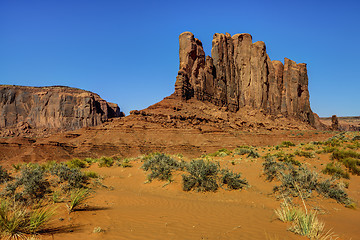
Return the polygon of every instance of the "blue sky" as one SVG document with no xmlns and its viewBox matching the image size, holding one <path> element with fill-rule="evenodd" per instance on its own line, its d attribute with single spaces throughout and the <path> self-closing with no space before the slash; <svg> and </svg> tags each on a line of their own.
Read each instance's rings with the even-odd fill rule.
<svg viewBox="0 0 360 240">
<path fill-rule="evenodd" d="M 117 103 L 126 114 L 132 109 L 142 109 L 159 101 L 173 92 L 178 68 L 178 35 L 185 31 L 192 31 L 203 43 L 206 54 L 210 55 L 212 37 L 214 33 L 251 33 L 254 41 L 265 41 L 270 59 L 283 61 L 284 57 L 308 64 L 310 98 L 312 110 L 322 116 L 349 116 L 360 115 L 360 1 L 249 1 L 168 1 L 56 0 L 0 0 L 0 84 L 9 84 L 36 86 L 65 85 L 95 92 L 108 101 Z"/>
</svg>

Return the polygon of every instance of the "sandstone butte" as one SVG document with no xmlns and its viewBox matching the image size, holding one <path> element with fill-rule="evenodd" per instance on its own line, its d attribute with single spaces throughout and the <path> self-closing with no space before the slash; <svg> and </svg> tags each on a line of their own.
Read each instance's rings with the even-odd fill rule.
<svg viewBox="0 0 360 240">
<path fill-rule="evenodd" d="M 196 156 L 225 147 L 233 148 L 239 145 L 273 145 L 285 140 L 297 142 L 311 140 L 323 140 L 331 135 L 316 130 L 328 129 L 312 111 L 310 107 L 306 64 L 295 62 L 285 57 L 284 63 L 270 60 L 264 42 L 253 42 L 250 34 L 213 34 L 211 57 L 205 55 L 201 42 L 191 32 L 184 32 L 179 37 L 179 51 L 180 65 L 176 79 L 174 94 L 143 110 L 132 110 L 129 116 L 118 118 L 122 114 L 117 106 L 103 100 L 96 94 L 77 89 L 61 87 L 32 88 L 28 87 L 0 86 L 0 124 L 2 136 L 22 136 L 28 138 L 0 138 L 0 157 L 10 162 L 19 158 L 25 161 L 34 161 L 52 159 L 62 160 L 77 157 L 92 157 L 121 155 L 125 156 L 136 155 L 158 151 Z M 50 134 L 45 138 L 35 129 L 53 129 L 57 129 L 58 134 Z M 293 131 L 304 131 L 306 132 L 295 135 Z M 63 133 L 64 129 L 73 131 Z"/>
<path fill-rule="evenodd" d="M 52 132 L 60 130 L 73 130 L 85 127 L 97 126 L 111 118 L 124 116 L 117 104 L 107 102 L 94 93 L 79 89 L 61 86 L 45 87 L 30 87 L 6 85 L 0 85 L 0 128 L 8 130 L 3 132 L 2 136 L 10 136 L 29 133 L 35 131 L 38 135 L 45 130 Z"/>
<path fill-rule="evenodd" d="M 318 117 L 312 111 L 310 107 L 308 85 L 308 78 L 306 64 L 302 63 L 297 63 L 285 57 L 284 63 L 277 61 L 271 61 L 266 51 L 265 43 L 260 41 L 253 43 L 251 34 L 236 34 L 232 36 L 228 34 L 214 34 L 211 53 L 212 57 L 205 55 L 201 41 L 195 38 L 191 32 L 184 32 L 179 37 L 180 51 L 179 49 L 180 67 L 175 85 L 175 95 L 184 100 L 194 98 L 203 101 L 207 101 L 234 112 L 246 106 L 256 109 L 260 109 L 272 115 L 281 115 L 297 119 L 307 123 L 314 127 L 320 128 Z"/>
</svg>

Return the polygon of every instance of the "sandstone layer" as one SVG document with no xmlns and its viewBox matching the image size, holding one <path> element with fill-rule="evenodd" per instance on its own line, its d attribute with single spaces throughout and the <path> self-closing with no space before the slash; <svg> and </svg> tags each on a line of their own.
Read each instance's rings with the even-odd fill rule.
<svg viewBox="0 0 360 240">
<path fill-rule="evenodd" d="M 73 130 L 85 127 L 89 127 L 98 125 L 106 121 L 111 118 L 123 116 L 117 104 L 109 103 L 104 100 L 97 94 L 87 91 L 79 89 L 61 86 L 45 87 L 26 87 L 20 86 L 0 85 L 0 128 L 5 135 L 16 135 L 32 131 L 29 129 L 56 130 Z"/>
<path fill-rule="evenodd" d="M 304 63 L 297 63 L 285 57 L 284 63 L 277 61 L 271 61 L 266 51 L 265 43 L 260 41 L 253 43 L 251 34 L 236 34 L 232 36 L 228 34 L 214 34 L 212 45 L 211 57 L 205 55 L 201 41 L 195 38 L 191 32 L 184 32 L 179 37 L 179 51 L 180 65 L 175 87 L 175 96 L 185 100 L 193 98 L 202 101 L 207 101 L 231 111 L 235 112 L 246 106 L 254 109 L 263 110 L 267 113 L 297 119 L 307 123 L 314 127 L 319 127 L 320 123 L 310 108 L 307 69 Z"/>
</svg>

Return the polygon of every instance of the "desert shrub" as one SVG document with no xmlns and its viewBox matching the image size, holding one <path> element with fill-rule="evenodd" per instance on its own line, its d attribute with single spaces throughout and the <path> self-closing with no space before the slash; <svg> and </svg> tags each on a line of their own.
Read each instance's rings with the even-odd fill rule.
<svg viewBox="0 0 360 240">
<path fill-rule="evenodd" d="M 251 150 L 250 148 L 236 148 L 236 150 L 235 148 L 233 152 L 235 153 L 232 155 L 243 155 L 248 154 L 252 151 Z"/>
<path fill-rule="evenodd" d="M 295 144 L 293 142 L 289 141 L 284 141 L 278 146 L 282 147 L 286 147 L 284 148 L 295 146 Z"/>
<path fill-rule="evenodd" d="M 280 176 L 281 185 L 274 187 L 274 191 L 285 195 L 296 196 L 300 194 L 305 198 L 310 197 L 312 190 L 316 190 L 318 174 L 314 172 L 309 171 L 306 167 L 300 167 L 296 168 L 292 167 L 287 169 L 287 171 L 280 172 Z"/>
<path fill-rule="evenodd" d="M 243 155 L 247 154 L 247 157 L 250 158 L 257 158 L 261 156 L 257 153 L 257 152 L 250 148 L 236 148 L 234 151 L 234 156 L 237 155 Z"/>
<path fill-rule="evenodd" d="M 313 144 L 308 144 L 304 146 L 304 150 L 308 151 L 315 150 L 315 148 Z"/>
<path fill-rule="evenodd" d="M 263 163 L 264 173 L 265 177 L 266 175 L 266 180 L 271 181 L 277 178 L 279 173 L 287 168 L 284 163 L 280 163 L 276 161 L 275 160 L 273 156 L 269 155 L 265 157 L 265 162 Z"/>
<path fill-rule="evenodd" d="M 353 143 L 352 144 L 348 144 L 347 147 L 348 148 L 354 150 L 356 150 L 360 148 L 360 142 L 358 141 L 353 141 Z"/>
<path fill-rule="evenodd" d="M 66 161 L 66 165 L 70 168 L 86 168 L 87 166 L 87 162 L 83 160 L 76 158 L 75 158 L 71 160 L 67 162 Z"/>
<path fill-rule="evenodd" d="M 235 189 L 233 190 L 241 189 L 247 186 L 248 185 L 246 180 L 245 179 L 241 179 L 241 174 L 239 173 L 233 173 L 235 172 L 228 170 L 230 169 L 222 169 L 221 172 L 221 177 L 220 181 L 222 185 L 223 184 L 227 185 L 227 188 L 230 189 Z"/>
<path fill-rule="evenodd" d="M 24 234 L 35 234 L 41 231 L 51 218 L 54 214 L 54 209 L 47 207 L 43 207 L 35 209 L 26 206 L 13 200 L 4 199 L 0 199 L 0 235 L 1 239 L 23 239 Z"/>
<path fill-rule="evenodd" d="M 61 183 L 66 183 L 68 184 L 64 186 L 64 190 L 70 190 L 74 188 L 84 188 L 87 183 L 88 179 L 88 177 L 78 169 L 77 168 L 73 169 L 64 164 L 56 164 L 50 171 L 52 174 L 58 176 L 60 184 Z"/>
<path fill-rule="evenodd" d="M 113 166 L 114 162 L 114 159 L 110 157 L 100 157 L 102 158 L 98 159 L 98 166 L 101 167 L 109 167 Z"/>
<path fill-rule="evenodd" d="M 349 179 L 350 177 L 349 173 L 343 170 L 340 163 L 336 163 L 330 162 L 332 163 L 328 163 L 325 168 L 322 172 L 325 174 L 331 175 L 336 177 L 338 178 L 342 178 Z"/>
<path fill-rule="evenodd" d="M 319 154 L 324 153 L 331 153 L 338 149 L 337 147 L 327 146 L 323 146 L 323 149 L 322 150 L 318 150 L 315 152 Z"/>
<path fill-rule="evenodd" d="M 314 158 L 315 156 L 315 154 L 311 152 L 297 150 L 293 153 L 298 156 L 302 156 L 306 158 Z"/>
<path fill-rule="evenodd" d="M 276 153 L 275 152 L 274 156 L 277 157 L 278 160 L 282 162 L 289 163 L 299 166 L 302 164 L 299 161 L 295 160 L 294 155 L 295 154 L 285 153 L 281 151 Z"/>
<path fill-rule="evenodd" d="M 359 141 L 360 139 L 360 135 L 356 135 L 358 136 L 354 136 L 352 139 L 352 141 Z"/>
<path fill-rule="evenodd" d="M 348 168 L 351 173 L 356 175 L 360 175 L 360 154 L 354 151 L 348 150 L 349 151 L 341 150 L 337 150 L 332 153 L 332 159 L 335 159 L 342 163 L 346 168 Z"/>
<path fill-rule="evenodd" d="M 334 199 L 338 202 L 347 205 L 349 205 L 353 203 L 348 197 L 347 193 L 344 191 L 342 187 L 341 187 L 333 181 L 332 181 L 328 179 L 324 181 L 318 183 L 317 188 L 316 190 L 321 194 L 326 197 Z"/>
<path fill-rule="evenodd" d="M 12 164 L 12 166 L 16 172 L 20 170 L 22 165 L 21 163 L 16 163 L 18 164 Z"/>
<path fill-rule="evenodd" d="M 119 160 L 118 165 L 124 168 L 132 167 L 132 165 L 130 163 L 130 159 L 126 159 L 128 158 L 124 159 L 120 162 Z"/>
<path fill-rule="evenodd" d="M 354 152 L 356 151 L 348 150 L 349 151 L 343 150 L 339 150 L 337 149 L 332 152 L 332 159 L 341 160 L 347 158 L 353 158 L 360 159 L 360 153 Z"/>
<path fill-rule="evenodd" d="M 15 197 L 15 199 L 32 201 L 36 199 L 40 199 L 44 197 L 45 194 L 50 192 L 50 184 L 47 180 L 45 170 L 38 165 L 23 165 L 20 175 L 12 182 L 8 183 L 5 188 L 6 195 Z"/>
<path fill-rule="evenodd" d="M 173 171 L 178 169 L 182 169 L 184 166 L 184 162 L 180 162 L 163 153 L 153 154 L 151 158 L 147 158 L 141 168 L 145 171 L 152 171 L 148 175 L 147 177 L 150 182 L 154 179 L 165 180 L 171 180 L 172 172 Z"/>
<path fill-rule="evenodd" d="M 84 175 L 89 178 L 99 178 L 99 176 L 96 172 L 92 171 L 86 171 L 88 172 L 84 172 Z"/>
<path fill-rule="evenodd" d="M 305 167 L 300 166 L 296 166 L 288 162 L 279 162 L 275 161 L 271 155 L 267 156 L 263 165 L 264 169 L 263 171 L 265 176 L 267 180 L 271 181 L 275 180 L 279 180 L 281 184 L 274 187 L 273 191 L 279 193 L 283 196 L 297 197 L 306 198 L 311 197 L 312 193 L 316 192 L 321 195 L 330 198 L 332 198 L 339 202 L 347 205 L 352 203 L 352 200 L 348 198 L 346 193 L 340 183 L 336 182 L 336 179 L 327 179 L 323 180 L 316 171 L 311 171 Z"/>
<path fill-rule="evenodd" d="M 197 191 L 216 191 L 219 186 L 217 182 L 217 177 L 219 170 L 219 164 L 213 162 L 201 160 L 192 160 L 188 165 L 187 163 L 186 169 L 189 174 L 187 175 L 182 175 L 183 183 L 183 191 L 189 191 L 193 189 Z"/>
<path fill-rule="evenodd" d="M 340 162 L 347 168 L 348 168 L 351 173 L 356 175 L 360 175 L 360 167 L 359 169 L 360 161 L 358 159 L 350 158 L 344 158 L 346 159 L 341 159 Z"/>
<path fill-rule="evenodd" d="M 307 198 L 311 196 L 314 191 L 321 195 L 330 198 L 334 199 L 338 202 L 346 205 L 352 203 L 352 202 L 348 197 L 345 191 L 339 185 L 335 180 L 321 180 L 319 176 L 316 172 L 308 170 L 306 167 L 300 167 L 296 168 L 290 168 L 283 172 L 280 172 L 281 178 L 280 176 L 281 185 L 274 187 L 274 191 L 286 196 L 299 196 L 302 198 Z"/>
<path fill-rule="evenodd" d="M 214 157 L 224 157 L 229 155 L 233 152 L 227 149 L 223 148 L 224 149 L 220 149 L 214 153 L 209 154 L 209 156 Z"/>
<path fill-rule="evenodd" d="M 10 175 L 7 171 L 8 170 L 4 169 L 0 164 L 0 184 L 1 184 L 7 181 L 11 180 L 11 176 Z"/>
</svg>

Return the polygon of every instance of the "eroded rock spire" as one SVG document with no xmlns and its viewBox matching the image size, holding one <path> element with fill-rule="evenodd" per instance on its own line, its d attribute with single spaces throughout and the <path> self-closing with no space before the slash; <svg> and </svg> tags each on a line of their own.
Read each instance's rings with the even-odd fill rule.
<svg viewBox="0 0 360 240">
<path fill-rule="evenodd" d="M 285 57 L 284 64 L 279 61 L 271 61 L 266 51 L 265 43 L 260 41 L 253 43 L 251 35 L 246 33 L 233 35 L 216 33 L 213 37 L 211 55 L 206 57 L 200 40 L 196 39 L 192 33 L 184 32 L 179 37 L 179 53 L 180 63 L 179 70 L 175 85 L 175 95 L 184 100 L 194 98 L 203 101 L 207 101 L 234 112 L 245 106 L 263 110 L 274 115 L 282 114 L 287 117 L 293 117 L 302 121 L 307 122 L 313 126 L 315 125 L 314 115 L 310 107 L 306 63 L 297 63 Z"/>
</svg>

